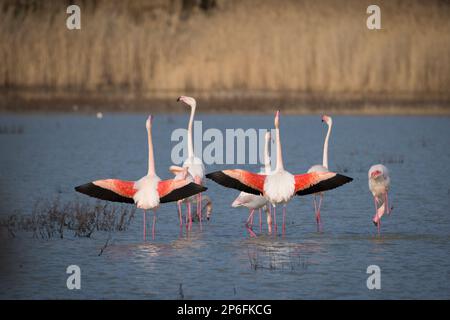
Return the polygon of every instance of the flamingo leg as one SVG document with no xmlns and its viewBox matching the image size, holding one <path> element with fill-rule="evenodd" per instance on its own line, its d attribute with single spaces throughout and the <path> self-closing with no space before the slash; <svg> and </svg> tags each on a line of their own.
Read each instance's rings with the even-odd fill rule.
<svg viewBox="0 0 450 320">
<path fill-rule="evenodd" d="M 188 228 L 190 229 L 192 225 L 192 220 L 191 207 L 191 203 L 189 200 L 187 204 L 188 208 L 188 221 L 189 219 L 188 225 L 189 223 Z"/>
<path fill-rule="evenodd" d="M 202 221 L 202 193 L 199 193 L 199 203 L 200 219 L 200 224 Z"/>
<path fill-rule="evenodd" d="M 386 192 L 385 195 L 386 212 L 389 216 L 391 212 L 390 206 L 389 208 L 388 197 L 388 192 Z"/>
<path fill-rule="evenodd" d="M 378 222 L 377 227 L 378 235 L 380 236 L 381 223 L 381 219 L 379 219 Z"/>
<path fill-rule="evenodd" d="M 286 229 L 285 225 L 286 209 L 286 204 L 284 204 L 283 207 L 282 211 L 283 210 L 282 226 L 282 233 L 284 236 L 285 232 L 285 227 Z"/>
<path fill-rule="evenodd" d="M 322 202 L 323 200 L 323 193 L 321 193 L 320 196 L 319 200 L 318 209 L 317 213 L 316 218 L 317 223 L 319 232 L 321 231 L 321 214 L 320 216 Z"/>
<path fill-rule="evenodd" d="M 147 211 L 143 210 L 143 238 L 145 242 L 146 240 L 146 212 Z"/>
<path fill-rule="evenodd" d="M 249 216 L 246 223 L 248 225 L 250 224 L 251 226 L 253 222 L 252 221 L 253 219 L 254 209 L 249 209 Z"/>
<path fill-rule="evenodd" d="M 152 238 L 154 241 L 155 237 L 155 233 L 156 219 L 156 209 L 153 209 L 153 218 L 152 233 Z"/>
<path fill-rule="evenodd" d="M 374 224 L 377 226 L 378 234 L 380 234 L 380 228 L 381 220 L 379 215 L 378 214 L 378 200 L 376 196 L 374 196 L 375 214 L 375 215 L 373 219 Z"/>
<path fill-rule="evenodd" d="M 256 235 L 253 231 L 251 227 L 252 226 L 253 216 L 255 210 L 253 209 L 251 209 L 250 212 L 250 214 L 248 218 L 246 223 L 246 227 L 251 236 L 252 237 L 256 237 Z M 250 225 L 248 224 L 251 223 Z"/>
<path fill-rule="evenodd" d="M 276 206 L 273 207 L 274 216 L 274 220 L 275 234 L 277 231 L 277 227 L 276 212 Z"/>
<path fill-rule="evenodd" d="M 260 230 L 260 234 L 262 231 L 262 208 L 259 208 L 259 218 Z"/>
<path fill-rule="evenodd" d="M 319 231 L 318 225 L 317 214 L 318 210 L 317 207 L 317 203 L 316 194 L 314 194 L 313 199 L 314 209 L 316 217 L 317 228 Z"/>
<path fill-rule="evenodd" d="M 179 201 L 177 201 L 178 210 L 180 225 L 181 228 L 183 224 L 182 215 L 182 203 L 180 199 Z"/>
<path fill-rule="evenodd" d="M 272 232 L 272 217 L 271 213 L 270 204 L 268 204 L 266 205 L 267 209 L 267 221 L 268 233 L 271 234 Z"/>
</svg>

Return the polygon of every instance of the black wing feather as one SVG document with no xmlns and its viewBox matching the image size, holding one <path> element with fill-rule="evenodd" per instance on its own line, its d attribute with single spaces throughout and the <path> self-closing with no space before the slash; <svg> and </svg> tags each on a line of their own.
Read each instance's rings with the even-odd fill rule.
<svg viewBox="0 0 450 320">
<path fill-rule="evenodd" d="M 108 189 L 102 188 L 90 182 L 76 187 L 75 188 L 76 191 L 87 195 L 96 198 L 109 201 L 115 202 L 130 203 L 134 203 L 133 198 L 124 197 Z"/>
<path fill-rule="evenodd" d="M 174 190 L 163 197 L 160 198 L 160 203 L 164 203 L 176 201 L 187 198 L 199 193 L 203 192 L 207 190 L 207 188 L 195 183 L 191 182 L 185 186 Z"/>
<path fill-rule="evenodd" d="M 312 194 L 329 190 L 336 188 L 344 184 L 351 182 L 353 179 L 344 175 L 336 174 L 335 176 L 329 179 L 325 180 L 322 181 L 306 189 L 298 191 L 296 194 L 300 196 L 302 196 Z"/>
<path fill-rule="evenodd" d="M 238 180 L 231 177 L 227 175 L 221 171 L 217 171 L 207 174 L 206 173 L 206 177 L 225 187 L 234 189 L 252 194 L 258 195 L 262 195 L 260 191 L 252 188 L 242 183 Z"/>
</svg>

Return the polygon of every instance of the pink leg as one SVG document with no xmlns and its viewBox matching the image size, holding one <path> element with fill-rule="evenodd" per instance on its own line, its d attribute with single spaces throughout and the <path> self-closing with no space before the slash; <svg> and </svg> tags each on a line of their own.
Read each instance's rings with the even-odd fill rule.
<svg viewBox="0 0 450 320">
<path fill-rule="evenodd" d="M 260 230 L 260 234 L 262 231 L 262 210 L 260 207 L 259 212 L 259 216 Z"/>
<path fill-rule="evenodd" d="M 381 218 L 380 220 L 379 218 L 377 226 L 378 234 L 379 236 L 380 234 L 381 222 Z"/>
<path fill-rule="evenodd" d="M 202 221 L 202 195 L 200 192 L 199 197 L 199 203 L 200 219 L 200 224 Z"/>
<path fill-rule="evenodd" d="M 380 234 L 380 228 L 381 220 L 379 215 L 378 214 L 378 201 L 377 197 L 374 197 L 375 213 L 373 220 L 374 224 L 377 226 L 378 234 Z"/>
<path fill-rule="evenodd" d="M 256 237 L 256 235 L 253 231 L 251 227 L 253 218 L 254 210 L 255 209 L 251 209 L 250 212 L 250 214 L 247 220 L 246 227 L 252 237 Z M 251 225 L 248 224 L 251 223 Z"/>
<path fill-rule="evenodd" d="M 277 232 L 277 227 L 276 212 L 276 206 L 274 206 L 273 209 L 274 215 L 274 219 L 275 233 Z"/>
<path fill-rule="evenodd" d="M 147 211 L 143 210 L 143 238 L 145 242 L 146 240 L 146 212 Z"/>
<path fill-rule="evenodd" d="M 282 228 L 282 233 L 284 236 L 285 230 L 285 224 L 286 210 L 286 206 L 284 203 L 283 208 L 283 213 Z"/>
<path fill-rule="evenodd" d="M 271 234 L 272 232 L 272 217 L 271 213 L 270 204 L 267 204 L 267 211 L 268 209 L 267 215 L 267 219 L 268 233 Z"/>
<path fill-rule="evenodd" d="M 186 201 L 186 210 L 185 219 L 186 229 L 188 226 L 188 204 Z"/>
<path fill-rule="evenodd" d="M 181 228 L 183 224 L 182 215 L 182 210 L 181 203 L 182 203 L 181 201 L 177 201 L 178 210 L 180 225 Z"/>
<path fill-rule="evenodd" d="M 188 207 L 189 226 L 187 227 L 190 229 L 192 225 L 192 219 L 191 208 L 191 204 L 189 200 L 187 205 Z"/>
<path fill-rule="evenodd" d="M 321 214 L 320 216 L 322 202 L 323 200 L 323 194 L 320 194 L 319 202 L 318 207 L 317 216 L 316 214 L 316 219 L 318 227 L 319 233 L 321 230 Z"/>
<path fill-rule="evenodd" d="M 155 238 L 155 233 L 156 217 L 156 209 L 153 209 L 153 220 L 152 233 L 152 237 L 154 241 Z"/>
<path fill-rule="evenodd" d="M 198 193 L 196 196 L 197 201 L 196 202 L 196 213 L 198 221 L 200 222 L 200 198 Z"/>
<path fill-rule="evenodd" d="M 386 213 L 389 215 L 391 212 L 388 201 L 388 192 L 386 192 L 385 195 L 385 199 Z"/>
<path fill-rule="evenodd" d="M 252 225 L 253 223 L 253 219 L 254 209 L 250 209 L 249 212 L 249 216 L 247 220 L 247 223 L 245 224 L 250 225 L 248 224 Z"/>
</svg>

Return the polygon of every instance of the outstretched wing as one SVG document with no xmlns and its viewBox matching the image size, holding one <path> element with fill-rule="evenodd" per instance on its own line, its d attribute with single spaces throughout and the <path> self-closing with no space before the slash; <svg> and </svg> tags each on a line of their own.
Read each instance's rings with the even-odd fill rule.
<svg viewBox="0 0 450 320">
<path fill-rule="evenodd" d="M 213 172 L 205 175 L 206 177 L 225 187 L 235 189 L 249 193 L 257 195 L 263 194 L 264 184 L 265 179 L 266 175 L 262 174 L 258 174 L 243 170 L 239 169 L 235 169 L 233 170 L 225 170 Z"/>
<path fill-rule="evenodd" d="M 134 181 L 127 181 L 116 179 L 105 179 L 103 180 L 98 180 L 91 182 L 75 187 L 76 191 L 87 195 L 96 198 L 109 201 L 117 202 L 130 203 L 134 203 L 133 197 L 137 190 L 134 187 Z"/>
<path fill-rule="evenodd" d="M 301 196 L 325 191 L 336 188 L 353 180 L 352 178 L 332 172 L 312 172 L 314 173 L 299 174 L 294 176 L 295 180 L 295 191 L 297 195 Z"/>
<path fill-rule="evenodd" d="M 160 203 L 164 203 L 176 201 L 187 198 L 199 193 L 203 192 L 207 190 L 207 188 L 195 183 L 186 180 L 176 179 L 170 179 L 158 182 L 158 191 L 160 198 Z"/>
</svg>

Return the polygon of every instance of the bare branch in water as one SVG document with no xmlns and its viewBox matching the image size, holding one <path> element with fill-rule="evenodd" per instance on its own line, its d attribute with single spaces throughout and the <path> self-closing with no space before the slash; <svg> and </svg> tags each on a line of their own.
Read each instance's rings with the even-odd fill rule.
<svg viewBox="0 0 450 320">
<path fill-rule="evenodd" d="M 81 203 L 77 201 L 61 204 L 58 198 L 51 202 L 47 201 L 44 202 L 38 201 L 34 204 L 32 213 L 27 215 L 18 213 L 11 214 L 0 219 L 0 226 L 6 229 L 11 237 L 15 237 L 18 231 L 33 232 L 33 237 L 39 237 L 44 239 L 48 239 L 56 236 L 62 239 L 67 231 L 72 231 L 74 236 L 79 237 L 91 237 L 94 231 L 125 231 L 134 217 L 135 211 L 135 207 L 115 206 L 107 203 L 97 202 L 94 204 L 87 202 Z"/>
</svg>

